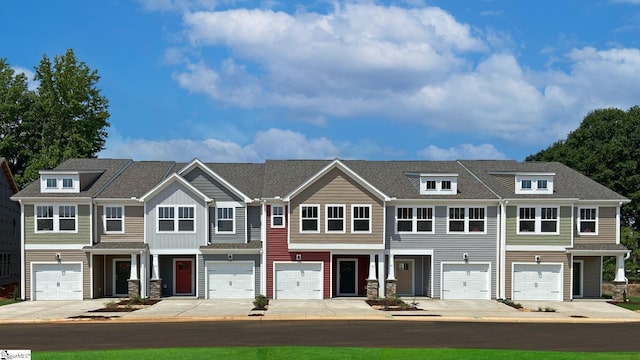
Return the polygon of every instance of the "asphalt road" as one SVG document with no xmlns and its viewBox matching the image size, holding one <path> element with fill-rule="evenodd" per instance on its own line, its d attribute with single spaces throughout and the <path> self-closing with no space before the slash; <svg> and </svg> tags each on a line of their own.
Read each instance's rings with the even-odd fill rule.
<svg viewBox="0 0 640 360">
<path fill-rule="evenodd" d="M 511 323 L 475 323 L 408 321 L 269 321 L 250 321 L 135 323 L 102 322 L 98 323 L 0 324 L 0 349 L 29 349 L 35 351 L 90 350 L 176 347 L 292 346 L 386 347 L 508 349 L 603 352 L 615 351 L 630 352 L 640 351 L 640 325 L 636 323 L 608 324 L 575 323 L 571 324 Z"/>
</svg>

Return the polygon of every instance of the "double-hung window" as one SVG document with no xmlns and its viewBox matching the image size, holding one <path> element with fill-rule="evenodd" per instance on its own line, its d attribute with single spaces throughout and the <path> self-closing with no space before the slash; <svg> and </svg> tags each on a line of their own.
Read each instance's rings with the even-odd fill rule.
<svg viewBox="0 0 640 360">
<path fill-rule="evenodd" d="M 218 207 L 216 213 L 216 233 L 235 233 L 235 219 L 234 214 L 235 212 L 233 207 Z"/>
<path fill-rule="evenodd" d="M 281 228 L 285 227 L 284 206 L 278 206 L 275 205 L 271 206 L 271 227 L 276 228 Z"/>
<path fill-rule="evenodd" d="M 559 207 L 520 207 L 518 210 L 518 233 L 523 234 L 533 233 L 534 234 L 557 234 L 559 231 Z"/>
<path fill-rule="evenodd" d="M 328 233 L 336 232 L 337 233 L 345 233 L 345 205 L 326 205 L 326 226 L 325 231 Z"/>
<path fill-rule="evenodd" d="M 104 206 L 104 228 L 106 233 L 121 233 L 124 231 L 124 227 L 123 206 Z"/>
<path fill-rule="evenodd" d="M 62 181 L 62 185 L 63 189 L 73 189 L 74 187 L 73 179 L 71 178 L 63 178 Z"/>
<path fill-rule="evenodd" d="M 195 208 L 191 206 L 185 207 L 178 207 L 178 231 L 185 232 L 192 232 L 196 229 L 194 225 L 195 221 L 194 212 Z"/>
<path fill-rule="evenodd" d="M 56 189 L 57 187 L 57 179 L 55 178 L 47 178 L 46 181 L 46 187 L 49 189 Z"/>
<path fill-rule="evenodd" d="M 371 205 L 352 205 L 352 220 L 351 233 L 371 233 Z"/>
<path fill-rule="evenodd" d="M 448 210 L 448 232 L 486 232 L 486 209 L 483 207 L 450 207 Z"/>
<path fill-rule="evenodd" d="M 579 232 L 582 234 L 597 234 L 597 208 L 581 208 L 579 211 Z"/>
<path fill-rule="evenodd" d="M 171 232 L 175 231 L 175 211 L 174 207 L 166 206 L 159 206 L 157 210 L 158 210 L 158 232 Z"/>
<path fill-rule="evenodd" d="M 318 215 L 319 211 L 319 205 L 300 205 L 300 221 L 301 219 L 300 228 L 300 232 L 306 232 L 315 233 L 319 232 L 319 219 Z"/>
<path fill-rule="evenodd" d="M 433 207 L 398 207 L 396 210 L 396 232 L 399 233 L 433 232 Z"/>
<path fill-rule="evenodd" d="M 75 205 L 36 205 L 36 232 L 77 232 L 77 209 Z"/>
</svg>

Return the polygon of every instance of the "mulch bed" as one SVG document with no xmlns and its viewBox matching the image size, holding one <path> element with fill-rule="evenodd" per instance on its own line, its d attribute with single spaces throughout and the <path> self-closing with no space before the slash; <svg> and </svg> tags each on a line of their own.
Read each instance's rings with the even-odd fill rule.
<svg viewBox="0 0 640 360">
<path fill-rule="evenodd" d="M 149 307 L 161 301 L 162 300 L 144 299 L 141 302 L 132 303 L 128 300 L 123 300 L 116 303 L 112 306 L 108 306 L 99 309 L 88 311 L 91 312 L 130 312 Z"/>
<path fill-rule="evenodd" d="M 378 300 L 366 300 L 366 303 L 375 309 L 382 311 L 411 311 L 424 310 L 412 304 L 408 304 L 401 300 L 397 299 L 380 299 Z"/>
<path fill-rule="evenodd" d="M 19 289 L 19 284 L 17 283 L 13 283 L 15 284 L 3 285 L 5 286 L 0 286 L 0 299 L 13 299 L 14 293 L 14 289 L 17 288 Z"/>
</svg>

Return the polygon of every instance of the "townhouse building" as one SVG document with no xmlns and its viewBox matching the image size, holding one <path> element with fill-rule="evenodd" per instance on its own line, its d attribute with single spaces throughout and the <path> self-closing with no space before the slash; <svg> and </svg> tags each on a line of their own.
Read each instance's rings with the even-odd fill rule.
<svg viewBox="0 0 640 360">
<path fill-rule="evenodd" d="M 559 163 L 521 163 L 513 161 L 379 161 L 345 160 L 269 160 L 262 163 L 204 163 L 197 159 L 187 163 L 117 159 L 72 159 L 49 171 L 41 171 L 41 178 L 12 197 L 20 203 L 22 221 L 22 295 L 31 300 L 96 298 L 126 296 L 158 297 L 179 296 L 202 298 L 252 298 L 259 294 L 278 299 L 317 299 L 348 296 L 421 296 L 446 299 L 525 299 L 566 300 L 582 297 L 601 297 L 603 256 L 617 257 L 616 284 L 624 285 L 624 258 L 629 251 L 620 244 L 620 208 L 627 199 Z"/>
<path fill-rule="evenodd" d="M 0 166 L 3 170 L 0 174 L 0 286 L 14 284 L 20 282 L 20 265 L 21 261 L 20 254 L 20 209 L 18 205 L 10 199 L 18 190 L 7 160 L 4 158 L 0 157 Z"/>
</svg>

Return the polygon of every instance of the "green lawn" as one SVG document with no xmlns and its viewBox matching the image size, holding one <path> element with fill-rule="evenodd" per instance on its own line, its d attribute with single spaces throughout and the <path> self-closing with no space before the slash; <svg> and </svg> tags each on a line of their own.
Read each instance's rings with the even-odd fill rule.
<svg viewBox="0 0 640 360">
<path fill-rule="evenodd" d="M 18 302 L 18 301 L 11 299 L 0 299 L 0 306 L 5 305 L 6 305 Z"/>
<path fill-rule="evenodd" d="M 63 352 L 32 352 L 32 359 L 67 359 L 88 360 L 99 359 L 152 359 L 156 360 L 171 359 L 236 359 L 243 360 L 248 359 L 277 360 L 324 359 L 353 359 L 357 360 L 400 359 L 404 360 L 432 358 L 437 359 L 472 359 L 476 360 L 511 359 L 525 360 L 556 359 L 578 359 L 582 360 L 603 359 L 638 359 L 638 353 L 589 353 L 567 352 L 517 351 L 452 349 L 390 349 L 368 348 L 314 347 L 242 347 L 240 348 L 180 348 L 133 350 L 87 351 Z"/>
<path fill-rule="evenodd" d="M 628 302 L 624 303 L 616 303 L 616 305 L 633 311 L 640 310 L 640 298 L 636 297 L 628 297 Z"/>
</svg>

